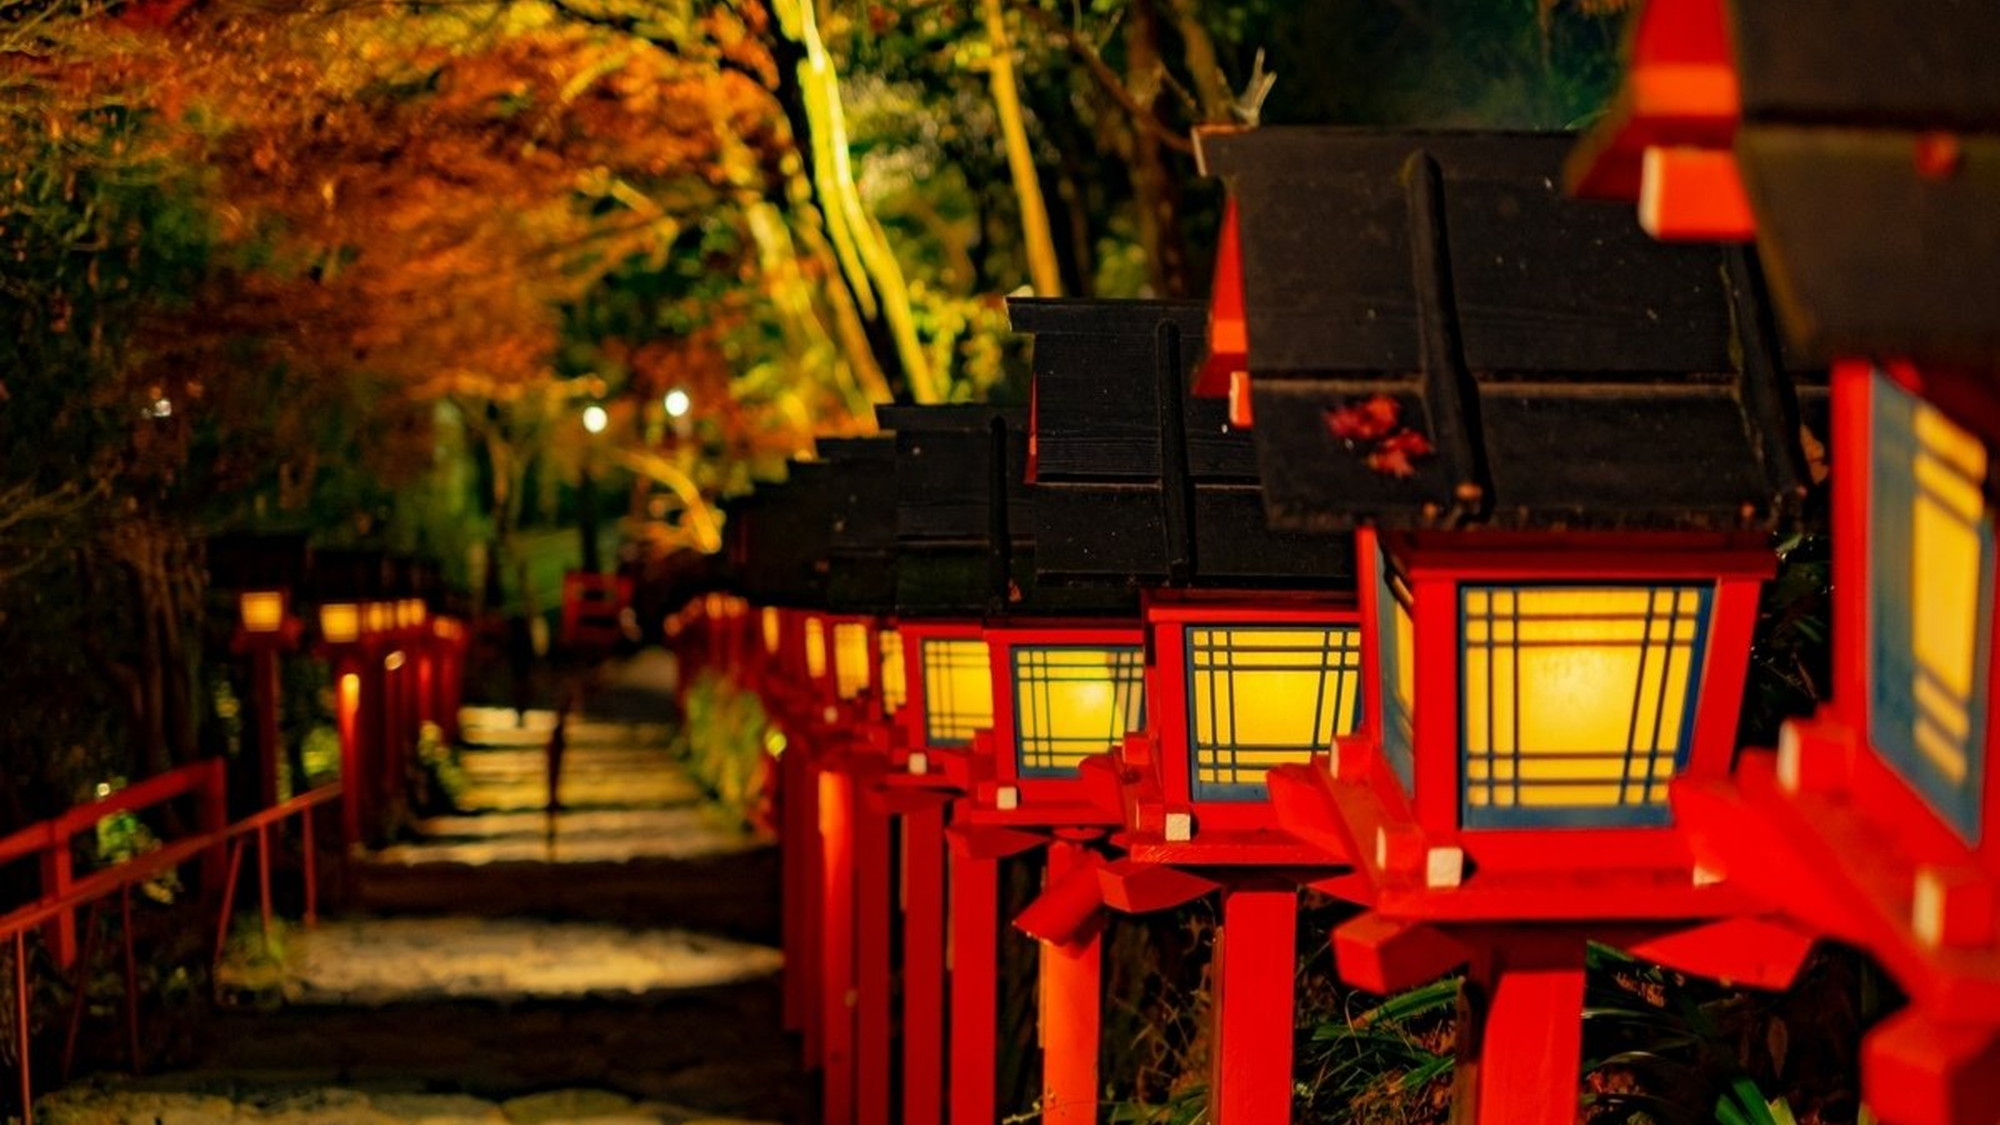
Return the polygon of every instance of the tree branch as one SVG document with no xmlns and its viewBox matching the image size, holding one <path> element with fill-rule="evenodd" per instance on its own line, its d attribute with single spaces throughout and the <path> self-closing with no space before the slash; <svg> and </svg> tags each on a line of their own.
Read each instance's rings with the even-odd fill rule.
<svg viewBox="0 0 2000 1125">
<path fill-rule="evenodd" d="M 1193 155 L 1194 149 L 1190 140 L 1169 128 L 1136 100 L 1118 75 L 1082 36 L 1044 11 L 1032 5 L 1022 5 L 1018 10 L 1034 21 L 1041 30 L 1062 42 L 1070 52 L 1082 62 L 1101 88 L 1143 129 L 1152 134 L 1167 148 L 1185 155 Z"/>
</svg>

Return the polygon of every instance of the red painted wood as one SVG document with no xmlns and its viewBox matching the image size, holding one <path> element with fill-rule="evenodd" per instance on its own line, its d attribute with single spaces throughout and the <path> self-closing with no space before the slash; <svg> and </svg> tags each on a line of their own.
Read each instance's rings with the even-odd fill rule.
<svg viewBox="0 0 2000 1125">
<path fill-rule="evenodd" d="M 1709 617 L 1709 635 L 1698 694 L 1688 763 L 1682 772 L 1692 776 L 1724 776 L 1729 771 L 1736 747 L 1736 739 L 1761 594 L 1761 582 L 1753 579 L 1723 579 L 1717 583 Z"/>
<path fill-rule="evenodd" d="M 1402 654 L 1402 658 L 1415 660 L 1411 707 L 1416 790 L 1411 796 L 1418 823 L 1429 833 L 1452 833 L 1459 827 L 1459 654 L 1456 582 L 1453 578 L 1426 577 L 1412 580 L 1413 653 Z M 1370 841 L 1356 841 L 1364 849 Z"/>
<path fill-rule="evenodd" d="M 1346 922 L 1334 931 L 1331 941 L 1340 978 L 1353 986 L 1384 995 L 1412 988 L 1435 979 L 1467 961 L 1470 951 L 1445 930 L 1423 923 L 1387 918 L 1371 912 Z"/>
<path fill-rule="evenodd" d="M 1578 937 L 1537 949 L 1503 948 L 1476 959 L 1466 978 L 1474 1001 L 1466 1006 L 1474 1025 L 1462 1021 L 1459 1036 L 1461 1055 L 1455 1083 L 1453 1121 L 1485 1125 L 1575 1125 L 1578 1112 L 1584 982 L 1584 941 Z"/>
<path fill-rule="evenodd" d="M 1880 1120 L 1898 1125 L 1989 1125 L 2000 1118 L 2000 1012 L 1986 1012 L 1984 1021 L 1952 1022 L 1920 1009 L 1906 1009 L 1880 1024 L 1869 1033 L 1863 1043 L 1863 1098 Z M 1981 1013 L 1951 1012 L 1960 1018 Z"/>
<path fill-rule="evenodd" d="M 1210 1092 L 1211 1120 L 1217 1125 L 1280 1125 L 1291 1120 L 1296 912 L 1297 892 L 1290 888 L 1225 888 L 1222 895 L 1222 921 L 1215 940 L 1214 991 L 1213 1081 Z"/>
<path fill-rule="evenodd" d="M 1684 971 L 1732 983 L 1774 990 L 1788 988 L 1818 936 L 1811 930 L 1761 918 L 1730 918 L 1624 945 L 1634 956 Z"/>
<path fill-rule="evenodd" d="M 949 1024 L 948 1121 L 953 1125 L 991 1125 L 996 1119 L 997 980 L 998 952 L 998 861 L 953 849 L 949 863 Z"/>
<path fill-rule="evenodd" d="M 1243 282 L 1237 204 L 1231 197 L 1226 202 L 1215 262 L 1208 319 L 1208 353 L 1195 373 L 1191 392 L 1197 396 L 1218 397 L 1232 393 L 1232 376 L 1247 371 L 1249 364 L 1249 346 Z"/>
<path fill-rule="evenodd" d="M 1060 841 L 1050 847 L 1048 868 L 1044 891 L 1011 921 L 1014 926 L 1038 941 L 1059 944 L 1089 940 L 1101 926 L 1104 899 L 1098 876 L 1103 863 L 1093 852 Z"/>
<path fill-rule="evenodd" d="M 821 903 L 818 931 L 820 942 L 820 1020 L 822 1035 L 822 1125 L 848 1125 L 855 1120 L 855 900 L 856 884 L 852 778 L 835 770 L 819 772 L 820 879 Z"/>
<path fill-rule="evenodd" d="M 892 1072 L 891 1049 L 891 941 L 893 865 L 889 818 L 861 806 L 860 792 L 853 792 L 854 849 L 857 923 L 857 960 L 855 982 L 857 1029 L 855 1052 L 857 1122 L 888 1122 L 890 1118 Z"/>
<path fill-rule="evenodd" d="M 1176 907 L 1215 890 L 1218 885 L 1213 881 L 1180 869 L 1126 858 L 1110 861 L 1096 872 L 1101 893 L 1106 904 L 1124 913 L 1146 913 Z"/>
<path fill-rule="evenodd" d="M 903 819 L 903 911 L 904 933 L 903 992 L 903 1125 L 938 1125 L 943 1119 L 945 1017 L 945 879 L 944 804 L 935 803 L 910 811 Z"/>
<path fill-rule="evenodd" d="M 1047 1125 L 1095 1125 L 1096 1117 L 1102 959 L 1100 925 L 1086 924 L 1076 929 L 1073 940 L 1040 942 L 1040 1019 L 1043 1059 L 1042 1121 Z M 1094 887 L 1097 855 L 1078 845 L 1059 840 L 1049 848 L 1048 875 L 1051 890 L 1062 884 L 1086 881 Z M 1093 919 L 1101 918 L 1101 912 L 1093 911 Z"/>
</svg>

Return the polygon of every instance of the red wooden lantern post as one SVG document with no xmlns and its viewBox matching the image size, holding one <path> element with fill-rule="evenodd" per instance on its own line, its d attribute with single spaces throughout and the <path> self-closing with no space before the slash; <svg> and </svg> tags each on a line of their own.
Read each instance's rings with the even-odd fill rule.
<svg viewBox="0 0 2000 1125">
<path fill-rule="evenodd" d="M 957 806 L 951 829 L 951 908 L 950 1119 L 954 1124 L 995 1119 L 999 860 L 1039 846 L 1049 847 L 1048 888 L 1058 901 L 1099 862 L 1087 845 L 1103 838 L 1115 819 L 1092 801 L 1078 765 L 1087 757 L 1107 751 L 1144 721 L 1143 632 L 1134 624 L 1049 620 L 1012 622 L 985 630 L 994 694 L 993 729 L 977 735 L 964 767 L 970 796 Z M 1085 925 L 1041 946 L 1040 1007 L 1044 1120 L 1066 1122 L 1096 1120 L 1100 953 L 1096 930 Z"/>
<path fill-rule="evenodd" d="M 1563 200 L 1553 186 L 1564 139 L 1367 135 L 1306 129 L 1203 137 L 1203 159 L 1230 179 L 1238 202 L 1251 393 L 1266 506 L 1279 530 L 1355 531 L 1364 650 L 1365 723 L 1321 764 L 1279 767 L 1268 778 L 1281 824 L 1357 866 L 1337 889 L 1370 910 L 1334 934 L 1337 968 L 1351 984 L 1391 992 L 1466 966 L 1457 1097 L 1464 1120 L 1570 1124 L 1576 1116 L 1584 953 L 1591 939 L 1749 982 L 1782 983 L 1807 945 L 1758 917 L 1759 905 L 1693 861 L 1666 799 L 1675 777 L 1723 779 L 1729 770 L 1760 583 L 1776 567 L 1766 539 L 1797 503 L 1805 476 L 1792 387 L 1767 337 L 1756 272 L 1716 251 L 1653 246 L 1616 208 Z M 1336 162 L 1346 187 L 1328 192 L 1316 169 Z M 1552 279 L 1589 277 L 1589 295 Z M 1385 254 L 1378 235 L 1409 250 Z"/>
<path fill-rule="evenodd" d="M 1572 161 L 1579 192 L 1639 201 L 1641 213 L 1679 214 L 1700 206 L 1700 184 L 1656 175 L 1657 152 L 1697 152 L 1739 176 L 1745 200 L 1735 227 L 1692 235 L 1756 241 L 1767 251 L 1795 344 L 1844 357 L 1832 371 L 1833 669 L 1831 697 L 1812 718 L 1785 725 L 1776 752 L 1746 752 L 1732 778 L 1677 781 L 1674 806 L 1699 861 L 1783 912 L 1796 927 L 1863 947 L 1897 978 L 1911 1004 L 1867 1033 L 1862 1054 L 1863 1099 L 1879 1119 L 1901 1125 L 1971 1125 L 2000 1115 L 2000 833 L 2000 777 L 1987 766 L 1993 677 L 1995 537 L 1990 464 L 2000 436 L 1994 320 L 2000 277 L 1990 221 L 2000 191 L 1970 169 L 1966 153 L 1991 150 L 1997 134 L 1986 80 L 2000 15 L 1985 6 L 1827 15 L 1782 2 L 1726 8 L 1716 0 L 1652 0 L 1634 39 L 1623 113 L 1593 132 Z M 1732 95 L 1705 134 L 1639 95 L 1665 71 L 1677 26 L 1704 29 L 1699 62 Z M 1641 150 L 1647 173 L 1637 184 L 1620 173 Z"/>
<path fill-rule="evenodd" d="M 283 753 L 280 726 L 280 660 L 283 654 L 296 648 L 304 627 L 289 611 L 289 592 L 284 590 L 246 591 L 239 595 L 239 626 L 232 645 L 233 650 L 251 657 L 251 710 L 258 775 L 258 797 L 261 807 L 272 807 L 280 801 L 279 778 Z M 295 779 L 294 785 L 302 785 L 305 779 Z"/>
<path fill-rule="evenodd" d="M 1303 762 L 1352 729 L 1359 712 L 1363 667 L 1349 540 L 1273 533 L 1265 525 L 1254 446 L 1220 403 L 1188 397 L 1208 385 L 1220 396 L 1245 363 L 1241 284 L 1227 284 L 1238 241 L 1226 228 L 1212 307 L 1161 302 L 1011 300 L 1013 325 L 1035 334 L 1035 505 L 1038 573 L 1075 581 L 1159 587 L 1147 596 L 1146 730 L 1080 767 L 1091 795 L 1124 829 L 1111 839 L 1125 857 L 1074 868 L 1014 922 L 1060 954 L 1065 944 L 1100 927 L 1104 906 L 1129 912 L 1162 911 L 1219 889 L 1222 924 L 1212 963 L 1210 1120 L 1226 1125 L 1287 1121 L 1293 1096 L 1292 1051 L 1297 886 L 1336 873 L 1346 859 L 1283 833 L 1265 796 L 1264 773 L 1275 765 Z"/>
<path fill-rule="evenodd" d="M 335 720 L 341 751 L 343 844 L 350 850 L 363 843 L 373 810 L 367 781 L 377 755 L 376 693 L 367 690 L 369 655 L 364 639 L 365 606 L 354 601 L 321 605 L 318 617 L 321 650 L 329 656 L 334 686 Z"/>
</svg>

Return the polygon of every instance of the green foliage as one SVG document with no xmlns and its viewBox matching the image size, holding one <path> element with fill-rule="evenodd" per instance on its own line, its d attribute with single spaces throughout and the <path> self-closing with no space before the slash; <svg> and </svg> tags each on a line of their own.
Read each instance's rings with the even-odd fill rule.
<svg viewBox="0 0 2000 1125">
<path fill-rule="evenodd" d="M 699 676 L 683 694 L 684 718 L 674 737 L 673 752 L 685 762 L 691 775 L 738 824 L 755 828 L 759 822 L 758 811 L 768 797 L 764 789 L 765 762 L 786 752 L 784 736 L 770 720 L 756 694 L 737 688 L 727 677 L 711 672 Z"/>
</svg>

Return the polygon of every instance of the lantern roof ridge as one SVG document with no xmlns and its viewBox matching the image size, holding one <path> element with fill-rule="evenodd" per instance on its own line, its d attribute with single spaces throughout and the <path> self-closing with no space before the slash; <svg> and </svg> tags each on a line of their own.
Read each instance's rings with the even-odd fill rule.
<svg viewBox="0 0 2000 1125">
<path fill-rule="evenodd" d="M 1196 300 L 1009 297 L 1006 306 L 1011 327 L 1015 332 L 1035 335 L 1068 334 L 1127 334 L 1137 330 L 1150 331 L 1162 321 L 1172 321 L 1185 332 L 1205 332 L 1207 317 L 1207 303 Z"/>
<path fill-rule="evenodd" d="M 1798 434 L 1803 396 L 1793 380 L 1797 362 L 1778 345 L 1758 263 L 1748 250 L 1654 243 L 1624 205 L 1565 197 L 1561 169 L 1573 135 L 1262 129 L 1211 138 L 1207 155 L 1238 203 L 1254 417 L 1267 511 L 1280 530 L 1338 532 L 1369 522 L 1389 528 L 1491 526 L 1531 529 L 1771 529 L 1794 519 L 1808 474 Z"/>
</svg>

